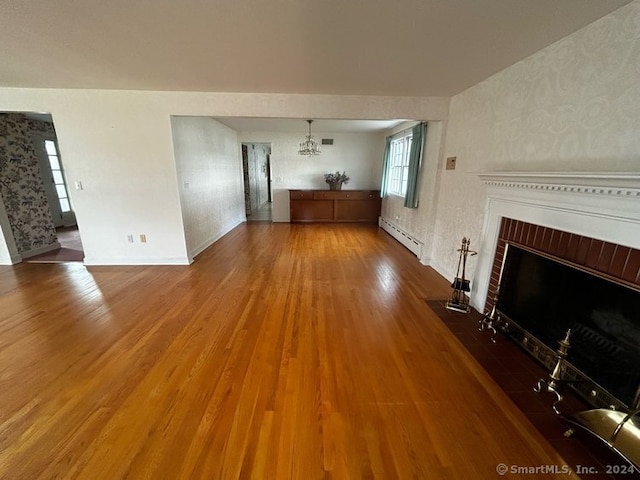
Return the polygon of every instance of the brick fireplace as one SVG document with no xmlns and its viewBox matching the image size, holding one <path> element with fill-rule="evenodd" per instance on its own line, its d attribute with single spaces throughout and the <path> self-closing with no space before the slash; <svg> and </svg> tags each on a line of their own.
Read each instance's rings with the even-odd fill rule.
<svg viewBox="0 0 640 480">
<path fill-rule="evenodd" d="M 608 275 L 617 275 L 621 280 L 637 284 L 638 251 L 640 247 L 640 173 L 525 173 L 499 172 L 478 174 L 486 186 L 487 196 L 486 211 L 477 264 L 472 283 L 471 305 L 479 311 L 484 311 L 492 299 L 497 280 L 494 270 L 496 255 L 507 239 L 515 240 L 542 251 L 554 254 L 568 255 L 570 260 Z M 504 226 L 503 219 L 511 219 Z"/>
<path fill-rule="evenodd" d="M 503 218 L 501 222 L 495 254 L 490 276 L 486 306 L 487 310 L 493 306 L 498 287 L 498 283 L 503 261 L 506 243 L 524 246 L 533 251 L 541 253 L 559 261 L 618 283 L 640 290 L 640 249 L 633 248 L 560 230 L 554 228 L 536 225 L 519 220 Z"/>
<path fill-rule="evenodd" d="M 478 264 L 472 284 L 471 303 L 479 311 L 484 312 L 493 307 L 505 256 L 505 245 L 514 245 L 568 266 L 640 292 L 640 175 L 629 173 L 550 173 L 489 173 L 480 175 L 487 188 L 487 208 Z M 547 343 L 551 350 L 555 348 L 555 338 L 552 344 Z"/>
<path fill-rule="evenodd" d="M 517 312 L 530 316 L 528 326 L 503 324 L 512 338 L 548 367 L 560 358 L 553 352 L 561 338 L 555 330 L 551 341 L 531 332 L 537 329 L 544 335 L 543 322 L 557 329 L 559 322 L 568 321 L 562 328 L 578 326 L 584 338 L 608 349 L 618 340 L 621 351 L 631 352 L 632 362 L 614 369 L 607 353 L 598 357 L 596 350 L 589 345 L 573 357 L 575 361 L 581 356 L 600 368 L 596 374 L 606 381 L 594 381 L 578 367 L 566 363 L 561 371 L 562 380 L 572 386 L 594 408 L 564 415 L 568 421 L 590 431 L 638 467 L 640 460 L 640 421 L 638 417 L 640 404 L 637 368 L 639 351 L 637 337 L 640 333 L 638 313 L 640 285 L 640 173 L 480 173 L 487 190 L 485 219 L 476 269 L 472 282 L 471 305 L 482 313 L 491 309 L 498 293 L 498 309 L 509 308 L 504 290 L 518 290 L 523 283 L 527 304 Z M 545 282 L 554 285 L 571 285 L 554 280 L 558 276 L 574 279 L 578 276 L 604 283 L 584 289 L 570 292 L 571 300 L 579 305 L 592 303 L 592 298 L 614 298 L 618 304 L 618 293 L 608 289 L 613 285 L 630 295 L 632 308 L 625 308 L 625 315 L 606 317 L 605 322 L 618 321 L 618 316 L 631 327 L 616 337 L 608 336 L 613 330 L 598 330 L 603 321 L 602 311 L 590 310 L 592 318 L 566 310 L 554 316 L 562 302 L 553 294 L 554 288 L 545 286 Z M 526 285 L 528 272 L 539 278 Z M 513 269 L 520 269 L 520 278 L 512 275 Z M 618 384 L 616 378 L 624 378 Z"/>
<path fill-rule="evenodd" d="M 490 280 L 487 308 L 492 308 L 499 292 L 498 310 L 504 319 L 518 327 L 517 335 L 512 329 L 510 336 L 551 370 L 555 361 L 555 350 L 569 327 L 573 333 L 573 346 L 569 361 L 577 370 L 566 370 L 563 375 L 574 382 L 574 388 L 584 399 L 595 407 L 627 409 L 637 405 L 640 392 L 640 374 L 637 367 L 640 363 L 640 250 L 517 220 L 503 218 Z"/>
</svg>

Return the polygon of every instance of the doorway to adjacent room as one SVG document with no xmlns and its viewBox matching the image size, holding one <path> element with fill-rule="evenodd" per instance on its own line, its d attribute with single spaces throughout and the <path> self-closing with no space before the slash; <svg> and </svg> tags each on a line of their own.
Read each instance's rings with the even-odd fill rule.
<svg viewBox="0 0 640 480">
<path fill-rule="evenodd" d="M 270 166 L 271 149 L 271 145 L 268 143 L 242 143 L 242 157 L 245 203 L 245 207 L 247 218 L 247 222 L 272 222 L 271 164 Z"/>
</svg>

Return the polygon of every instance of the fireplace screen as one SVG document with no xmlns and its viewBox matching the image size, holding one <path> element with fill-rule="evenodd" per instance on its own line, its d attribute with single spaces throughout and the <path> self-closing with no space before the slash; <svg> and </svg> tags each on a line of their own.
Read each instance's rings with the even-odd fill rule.
<svg viewBox="0 0 640 480">
<path fill-rule="evenodd" d="M 627 406 L 637 405 L 640 382 L 640 293 L 624 285 L 619 284 L 510 244 L 501 279 L 498 306 L 500 312 L 553 350 L 568 328 L 572 330 L 571 345 L 568 360 L 571 364 Z"/>
</svg>

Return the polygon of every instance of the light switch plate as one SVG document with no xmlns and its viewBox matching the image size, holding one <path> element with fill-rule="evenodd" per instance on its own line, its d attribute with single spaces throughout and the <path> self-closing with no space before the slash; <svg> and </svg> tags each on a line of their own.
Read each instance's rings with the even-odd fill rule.
<svg viewBox="0 0 640 480">
<path fill-rule="evenodd" d="M 446 170 L 453 170 L 455 169 L 457 157 L 448 157 L 446 160 Z"/>
</svg>

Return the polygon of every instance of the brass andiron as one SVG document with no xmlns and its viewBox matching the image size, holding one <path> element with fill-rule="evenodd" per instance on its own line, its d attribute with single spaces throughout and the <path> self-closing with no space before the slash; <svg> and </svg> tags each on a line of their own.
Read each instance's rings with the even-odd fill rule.
<svg viewBox="0 0 640 480">
<path fill-rule="evenodd" d="M 470 281 L 465 278 L 466 262 L 469 255 L 473 256 L 477 254 L 477 252 L 469 250 L 470 240 L 463 236 L 462 241 L 461 248 L 457 250 L 459 253 L 459 259 L 455 278 L 451 285 L 453 291 L 451 299 L 445 303 L 446 308 L 463 313 L 468 313 L 470 309 L 469 304 L 469 300 L 465 293 L 470 291 Z"/>
<path fill-rule="evenodd" d="M 501 321 L 500 316 L 497 310 L 504 267 L 509 245 L 506 243 L 498 279 L 498 284 L 495 295 L 493 299 L 493 305 L 490 311 L 484 314 L 482 318 L 478 321 L 479 325 L 479 331 L 483 331 L 487 330 L 491 332 L 490 342 L 496 343 L 495 337 L 497 333 L 496 327 Z"/>
<path fill-rule="evenodd" d="M 479 325 L 478 331 L 483 331 L 487 330 L 491 332 L 490 342 L 496 343 L 495 337 L 497 333 L 496 326 L 499 323 L 500 319 L 497 309 L 498 299 L 499 301 L 498 292 L 494 297 L 494 302 L 493 306 L 489 312 L 483 315 L 483 317 L 478 321 Z"/>
<path fill-rule="evenodd" d="M 571 329 L 568 329 L 564 339 L 558 342 L 559 343 L 559 347 L 556 352 L 557 356 L 557 361 L 552 371 L 549 375 L 550 380 L 539 379 L 534 388 L 535 392 L 540 393 L 546 384 L 546 391 L 555 394 L 556 400 L 552 406 L 553 410 L 557 415 L 561 414 L 557 406 L 563 399 L 563 395 L 558 391 L 565 382 L 562 377 L 563 369 L 563 365 L 566 360 L 570 346 L 570 341 Z"/>
</svg>

